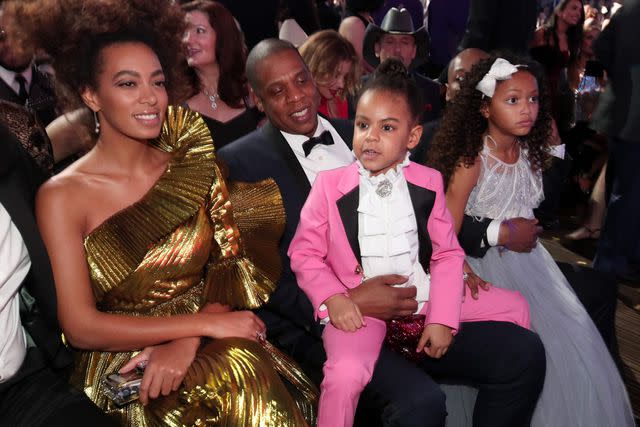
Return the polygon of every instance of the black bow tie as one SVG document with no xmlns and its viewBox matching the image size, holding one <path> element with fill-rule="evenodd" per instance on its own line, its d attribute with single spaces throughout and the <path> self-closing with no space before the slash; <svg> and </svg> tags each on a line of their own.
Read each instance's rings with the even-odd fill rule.
<svg viewBox="0 0 640 427">
<path fill-rule="evenodd" d="M 305 157 L 307 157 L 314 147 L 319 144 L 328 145 L 333 145 L 334 143 L 333 139 L 329 131 L 323 131 L 319 136 L 311 138 L 302 144 L 303 152 L 304 150 Z"/>
</svg>

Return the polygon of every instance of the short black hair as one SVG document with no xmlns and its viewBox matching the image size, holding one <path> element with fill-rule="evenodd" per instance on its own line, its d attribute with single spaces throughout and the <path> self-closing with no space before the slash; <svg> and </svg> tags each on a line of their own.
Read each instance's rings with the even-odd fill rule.
<svg viewBox="0 0 640 427">
<path fill-rule="evenodd" d="M 246 67 L 246 73 L 248 81 L 256 94 L 261 90 L 260 81 L 258 77 L 258 68 L 262 62 L 272 55 L 283 51 L 290 50 L 295 52 L 299 55 L 298 51 L 294 45 L 287 41 L 273 38 L 269 38 L 261 41 L 252 49 L 247 58 Z M 304 62 L 301 57 L 301 61 Z"/>
</svg>

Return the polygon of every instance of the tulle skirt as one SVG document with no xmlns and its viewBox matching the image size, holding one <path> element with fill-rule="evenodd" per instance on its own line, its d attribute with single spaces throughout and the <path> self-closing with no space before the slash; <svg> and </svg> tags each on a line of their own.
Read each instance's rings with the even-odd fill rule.
<svg viewBox="0 0 640 427">
<path fill-rule="evenodd" d="M 545 385 L 534 414 L 532 425 L 536 427 L 563 426 L 625 427 L 635 425 L 627 392 L 617 369 L 598 331 L 554 261 L 542 245 L 538 244 L 531 253 L 525 254 L 506 251 L 500 254 L 497 248 L 491 248 L 482 259 L 467 257 L 468 262 L 479 276 L 497 286 L 520 291 L 530 304 L 532 329 L 539 334 L 545 347 L 547 363 Z M 466 386 L 450 386 L 445 388 L 448 402 L 448 427 L 470 425 L 476 391 Z"/>
</svg>

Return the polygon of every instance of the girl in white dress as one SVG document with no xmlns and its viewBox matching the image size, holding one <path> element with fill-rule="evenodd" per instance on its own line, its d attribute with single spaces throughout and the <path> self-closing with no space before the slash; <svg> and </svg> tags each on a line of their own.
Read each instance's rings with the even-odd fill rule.
<svg viewBox="0 0 640 427">
<path fill-rule="evenodd" d="M 541 171 L 548 157 L 551 121 L 540 72 L 535 64 L 492 56 L 476 65 L 466 77 L 454 102 L 449 106 L 441 128 L 430 151 L 430 164 L 443 174 L 447 188 L 447 205 L 459 230 L 464 214 L 500 220 L 505 225 L 507 243 L 503 246 L 491 247 L 483 258 L 467 258 L 468 264 L 479 276 L 497 286 L 520 291 L 530 303 L 532 329 L 540 335 L 547 353 L 547 370 L 544 388 L 532 421 L 532 426 L 580 426 L 617 427 L 634 425 L 633 416 L 626 391 L 618 371 L 598 331 L 551 256 L 541 244 L 536 244 L 526 252 L 515 252 L 507 249 L 509 232 L 516 226 L 515 218 L 534 219 L 533 211 L 543 199 Z"/>
</svg>

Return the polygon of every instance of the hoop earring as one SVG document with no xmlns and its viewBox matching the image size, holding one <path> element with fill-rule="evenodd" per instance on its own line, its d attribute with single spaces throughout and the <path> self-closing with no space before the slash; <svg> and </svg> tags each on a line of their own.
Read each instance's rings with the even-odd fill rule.
<svg viewBox="0 0 640 427">
<path fill-rule="evenodd" d="M 96 135 L 100 133 L 100 124 L 97 116 L 97 112 L 95 111 L 93 111 L 95 127 L 94 128 L 94 132 Z"/>
</svg>

